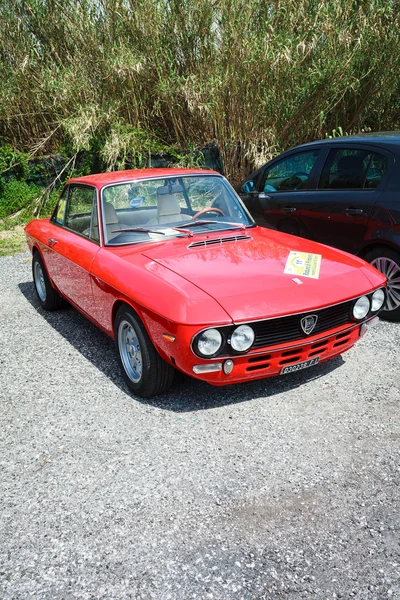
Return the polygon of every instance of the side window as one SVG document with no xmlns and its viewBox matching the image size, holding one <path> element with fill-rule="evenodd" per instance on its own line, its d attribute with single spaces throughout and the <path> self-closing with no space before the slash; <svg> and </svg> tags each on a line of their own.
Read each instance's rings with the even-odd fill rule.
<svg viewBox="0 0 400 600">
<path fill-rule="evenodd" d="M 265 192 L 270 192 L 290 190 L 292 191 L 296 190 L 311 189 L 310 184 L 310 176 L 319 154 L 319 150 L 312 150 L 294 154 L 288 157 L 283 159 L 265 171 L 261 188 Z"/>
<path fill-rule="evenodd" d="M 68 186 L 64 188 L 64 189 L 59 199 L 52 216 L 51 219 L 52 222 L 55 222 L 61 225 L 64 223 L 65 211 L 67 202 L 68 194 Z"/>
<path fill-rule="evenodd" d="M 319 184 L 319 189 L 363 189 L 367 170 L 371 161 L 372 153 L 364 150 L 338 148 L 340 149 L 331 149 L 323 169 Z"/>
<path fill-rule="evenodd" d="M 99 241 L 98 226 L 98 222 L 96 196 L 96 192 L 94 188 L 87 186 L 80 186 L 71 186 L 66 214 L 65 224 L 68 228 L 96 241 Z"/>
<path fill-rule="evenodd" d="M 383 177 L 386 173 L 388 168 L 389 162 L 388 158 L 380 154 L 373 153 L 371 160 L 367 171 L 365 183 L 365 188 L 373 189 L 377 187 Z"/>
</svg>

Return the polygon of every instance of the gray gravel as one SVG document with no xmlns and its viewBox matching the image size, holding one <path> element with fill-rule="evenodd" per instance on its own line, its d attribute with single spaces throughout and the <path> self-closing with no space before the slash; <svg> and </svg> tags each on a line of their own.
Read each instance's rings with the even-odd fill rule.
<svg viewBox="0 0 400 600">
<path fill-rule="evenodd" d="M 179 600 L 199 599 L 253 600 L 348 599 L 373 600 L 400 599 L 399 505 L 400 435 L 398 404 L 400 400 L 400 325 L 382 322 L 342 358 L 295 375 L 227 388 L 214 388 L 182 376 L 169 395 L 148 403 L 130 396 L 122 380 L 111 341 L 71 308 L 57 313 L 45 313 L 38 307 L 31 282 L 30 259 L 28 253 L 0 259 L 0 506 L 0 598 Z"/>
</svg>

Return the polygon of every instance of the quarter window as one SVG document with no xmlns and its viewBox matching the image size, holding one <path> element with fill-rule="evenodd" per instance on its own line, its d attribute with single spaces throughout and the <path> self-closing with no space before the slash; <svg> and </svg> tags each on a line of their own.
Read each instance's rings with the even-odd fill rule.
<svg viewBox="0 0 400 600">
<path fill-rule="evenodd" d="M 356 149 L 331 149 L 324 167 L 319 184 L 319 189 L 351 189 L 376 188 L 380 182 L 388 167 L 388 159 L 382 155 L 364 150 Z"/>
<path fill-rule="evenodd" d="M 71 186 L 66 216 L 65 225 L 72 230 L 96 241 L 99 240 L 96 196 L 96 192 L 92 187 L 84 186 Z"/>
<path fill-rule="evenodd" d="M 58 223 L 60 225 L 62 225 L 64 221 L 66 205 L 67 201 L 68 193 L 68 187 L 65 187 L 59 199 L 51 219 L 51 221 Z"/>
<path fill-rule="evenodd" d="M 263 183 L 261 188 L 265 192 L 273 192 L 278 191 L 311 189 L 311 174 L 318 157 L 319 150 L 314 150 L 297 153 L 285 158 L 266 170 L 263 176 Z"/>
<path fill-rule="evenodd" d="M 389 162 L 387 157 L 380 154 L 374 153 L 370 162 L 367 172 L 366 176 L 365 187 L 372 189 L 376 188 L 387 171 Z"/>
</svg>

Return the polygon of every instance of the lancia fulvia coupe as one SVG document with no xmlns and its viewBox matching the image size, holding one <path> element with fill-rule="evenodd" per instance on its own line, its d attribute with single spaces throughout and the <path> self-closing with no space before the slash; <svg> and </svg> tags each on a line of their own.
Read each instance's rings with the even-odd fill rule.
<svg viewBox="0 0 400 600">
<path fill-rule="evenodd" d="M 134 395 L 148 397 L 166 392 L 171 387 L 176 370 L 217 386 L 288 374 L 322 363 L 350 349 L 377 320 L 377 316 L 386 299 L 386 277 L 365 261 L 349 254 L 299 237 L 257 226 L 233 189 L 224 177 L 214 171 L 179 169 L 146 169 L 104 173 L 71 179 L 65 185 L 51 218 L 34 220 L 26 226 L 27 241 L 32 254 L 33 279 L 39 303 L 44 310 L 55 310 L 67 301 L 114 339 L 124 378 Z"/>
</svg>

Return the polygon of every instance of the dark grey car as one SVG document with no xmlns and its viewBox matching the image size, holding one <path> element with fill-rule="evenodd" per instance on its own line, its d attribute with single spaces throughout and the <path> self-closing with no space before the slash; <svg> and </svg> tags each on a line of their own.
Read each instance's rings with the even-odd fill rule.
<svg viewBox="0 0 400 600">
<path fill-rule="evenodd" d="M 356 254 L 371 263 L 388 277 L 388 295 L 386 309 L 381 316 L 390 320 L 400 320 L 400 132 L 368 134 L 323 140 L 298 146 L 277 157 L 256 171 L 242 183 L 238 191 L 257 224 L 314 240 Z"/>
</svg>

